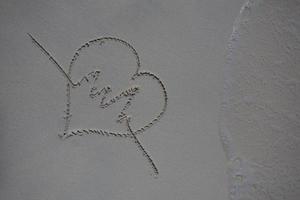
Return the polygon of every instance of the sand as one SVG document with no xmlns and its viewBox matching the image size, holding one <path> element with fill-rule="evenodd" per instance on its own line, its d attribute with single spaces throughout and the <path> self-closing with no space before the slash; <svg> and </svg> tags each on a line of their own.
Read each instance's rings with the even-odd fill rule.
<svg viewBox="0 0 300 200">
<path fill-rule="evenodd" d="M 260 69 L 267 69 L 273 58 L 281 55 L 280 48 L 276 49 L 272 44 L 279 40 L 279 45 L 299 44 L 299 40 L 289 38 L 276 40 L 284 31 L 273 34 L 264 33 L 267 27 L 283 28 L 278 22 L 273 26 L 269 17 L 273 8 L 278 8 L 285 16 L 293 10 L 294 15 L 283 19 L 278 15 L 273 16 L 284 25 L 286 19 L 293 21 L 298 16 L 294 2 L 284 5 L 276 3 L 268 5 L 268 1 L 258 1 L 228 0 L 224 1 L 210 0 L 201 1 L 157 0 L 47 1 L 31 1 L 1 0 L 0 5 L 0 88 L 0 199 L 29 200 L 97 200 L 147 200 L 162 199 L 166 200 L 199 199 L 211 200 L 242 199 L 296 199 L 298 175 L 295 168 L 300 161 L 293 159 L 278 159 L 286 156 L 295 157 L 297 149 L 296 130 L 299 111 L 293 107 L 285 106 L 294 101 L 295 92 L 277 94 L 286 96 L 269 107 L 287 109 L 294 124 L 280 124 L 277 129 L 285 129 L 290 136 L 286 140 L 278 134 L 274 139 L 266 125 L 259 129 L 243 123 L 238 119 L 248 120 L 247 112 L 249 107 L 236 110 L 232 103 L 240 99 L 235 86 L 224 87 L 224 79 L 236 81 L 248 92 L 247 105 L 256 105 L 269 99 L 276 99 L 276 91 L 273 87 L 272 77 L 266 76 L 271 87 L 258 90 L 267 96 L 251 97 L 255 92 L 247 87 L 247 82 L 263 81 L 264 77 L 256 79 Z M 275 171 L 263 172 L 254 167 L 256 163 L 262 165 L 264 160 L 269 164 L 278 164 Z M 296 48 L 288 52 L 287 62 L 293 70 L 298 62 Z M 257 69 L 250 78 L 239 72 L 252 73 L 244 70 L 242 63 L 252 65 Z M 259 49 L 266 60 L 247 54 L 248 46 L 254 52 Z M 291 23 L 286 23 L 292 26 L 285 27 L 288 33 L 299 33 L 299 29 Z M 260 174 L 275 177 L 278 172 L 281 177 L 277 179 L 257 178 Z M 264 155 L 269 139 L 277 150 L 270 150 Z M 276 118 L 269 118 L 272 125 L 284 122 Z M 280 139 L 286 147 L 278 150 L 276 143 Z M 254 110 L 252 119 L 263 120 Z M 290 85 L 297 85 L 299 76 L 295 76 Z M 266 19 L 266 23 L 260 24 L 260 19 Z M 294 179 L 283 178 L 293 175 Z M 285 152 L 288 146 L 294 147 Z M 284 83 L 284 88 L 291 88 Z"/>
</svg>

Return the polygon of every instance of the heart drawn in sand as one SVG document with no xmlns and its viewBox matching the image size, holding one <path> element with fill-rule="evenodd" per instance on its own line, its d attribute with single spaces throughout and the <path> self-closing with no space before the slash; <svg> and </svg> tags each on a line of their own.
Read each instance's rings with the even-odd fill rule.
<svg viewBox="0 0 300 200">
<path fill-rule="evenodd" d="M 64 119 L 65 121 L 64 128 L 59 135 L 63 138 L 94 134 L 99 135 L 120 137 L 133 139 L 139 148 L 152 166 L 155 174 L 159 173 L 151 158 L 146 151 L 137 138 L 137 135 L 144 132 L 155 124 L 162 117 L 166 110 L 168 98 L 165 86 L 158 76 L 151 72 L 147 71 L 141 71 L 141 65 L 139 55 L 133 46 L 127 42 L 121 39 L 113 37 L 103 37 L 89 41 L 77 49 L 71 61 L 67 71 L 57 62 L 54 58 L 32 35 L 28 34 L 33 41 L 50 59 L 67 81 L 66 88 L 66 107 Z"/>
</svg>

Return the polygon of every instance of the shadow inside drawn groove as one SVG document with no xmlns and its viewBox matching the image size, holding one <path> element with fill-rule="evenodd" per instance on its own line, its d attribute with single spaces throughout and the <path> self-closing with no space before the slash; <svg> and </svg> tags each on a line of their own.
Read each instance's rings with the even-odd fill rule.
<svg viewBox="0 0 300 200">
<path fill-rule="evenodd" d="M 166 88 L 158 76 L 151 72 L 145 71 L 140 71 L 141 65 L 139 55 L 133 46 L 127 42 L 121 39 L 113 37 L 103 37 L 89 41 L 77 49 L 71 61 L 67 73 L 64 69 L 55 59 L 32 35 L 28 33 L 34 44 L 39 47 L 42 51 L 57 68 L 67 81 L 66 90 L 66 106 L 64 120 L 64 131 L 58 135 L 64 139 L 75 136 L 89 135 L 93 134 L 105 136 L 110 136 L 122 138 L 127 138 L 133 140 L 153 170 L 155 177 L 159 174 L 158 170 L 154 162 L 141 143 L 136 136 L 144 132 L 160 120 L 166 111 L 168 100 Z M 111 85 L 106 85 L 103 87 L 98 87 L 97 82 L 104 76 L 102 71 L 99 69 L 93 70 L 87 73 L 77 81 L 72 80 L 71 72 L 74 65 L 83 51 L 95 45 L 101 46 L 107 41 L 121 44 L 122 45 L 129 49 L 136 62 L 136 69 L 132 74 L 131 79 L 132 81 L 150 78 L 156 82 L 161 92 L 163 104 L 158 113 L 149 121 L 143 126 L 134 130 L 131 128 L 130 121 L 135 116 L 130 116 L 127 111 L 132 105 L 133 101 L 143 88 L 138 85 L 132 85 L 129 87 L 120 91 L 114 95 L 112 95 L 113 90 Z M 99 107 L 95 109 L 105 110 L 119 103 L 124 99 L 126 100 L 124 105 L 117 116 L 115 122 L 120 124 L 124 124 L 127 129 L 119 132 L 107 130 L 90 128 L 75 129 L 71 129 L 70 123 L 73 116 L 71 110 L 71 93 L 78 88 L 87 85 L 90 87 L 88 98 L 97 102 Z"/>
</svg>

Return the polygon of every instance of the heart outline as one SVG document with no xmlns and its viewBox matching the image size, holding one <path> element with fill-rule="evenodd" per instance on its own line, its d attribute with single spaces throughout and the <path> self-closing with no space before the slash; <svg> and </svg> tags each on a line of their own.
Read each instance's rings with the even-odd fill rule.
<svg viewBox="0 0 300 200">
<path fill-rule="evenodd" d="M 113 37 L 104 37 L 92 40 L 91 40 L 80 47 L 75 53 L 70 63 L 69 69 L 67 74 L 64 70 L 59 64 L 51 55 L 32 35 L 28 33 L 29 36 L 32 40 L 49 58 L 58 68 L 63 74 L 68 81 L 67 86 L 67 108 L 65 111 L 66 114 L 65 119 L 65 128 L 63 134 L 59 134 L 60 137 L 64 139 L 74 135 L 93 134 L 99 134 L 108 136 L 129 137 L 133 139 L 137 146 L 140 151 L 142 151 L 144 156 L 150 164 L 156 178 L 159 173 L 157 168 L 154 162 L 141 143 L 138 139 L 136 135 L 141 133 L 153 126 L 158 120 L 162 117 L 166 110 L 168 100 L 168 96 L 164 85 L 162 81 L 154 73 L 147 71 L 140 71 L 141 66 L 139 56 L 137 52 L 132 45 L 125 41 L 121 39 Z M 75 131 L 71 131 L 71 134 L 69 134 L 69 126 L 71 117 L 70 110 L 71 100 L 70 96 L 71 92 L 71 84 L 73 88 L 74 87 L 80 86 L 83 81 L 88 79 L 86 75 L 79 81 L 75 83 L 71 80 L 71 70 L 73 65 L 79 56 L 79 52 L 83 49 L 90 46 L 91 44 L 99 42 L 103 42 L 105 40 L 109 40 L 119 42 L 123 44 L 129 48 L 133 53 L 136 59 L 137 67 L 136 71 L 131 78 L 133 80 L 140 77 L 145 76 L 151 77 L 156 80 L 159 84 L 163 92 L 164 98 L 164 104 L 162 109 L 156 117 L 150 122 L 134 132 L 129 123 L 132 118 L 126 115 L 125 114 L 125 118 L 127 126 L 127 131 L 130 132 L 126 134 L 110 132 L 96 129 L 83 129 Z M 96 71 L 96 75 L 100 73 L 100 71 Z M 93 74 L 93 72 L 88 74 Z"/>
<path fill-rule="evenodd" d="M 144 76 L 148 76 L 152 78 L 157 81 L 163 93 L 164 103 L 162 108 L 160 112 L 149 122 L 137 130 L 133 131 L 134 136 L 142 133 L 154 125 L 163 116 L 166 111 L 168 99 L 167 91 L 165 86 L 158 76 L 153 73 L 149 71 L 140 71 L 141 65 L 139 56 L 135 48 L 130 44 L 124 40 L 114 37 L 99 37 L 101 38 L 94 39 L 87 42 L 79 48 L 76 51 L 70 63 L 68 70 L 67 76 L 71 78 L 72 67 L 73 67 L 76 61 L 79 57 L 81 51 L 93 45 L 100 44 L 106 41 L 112 41 L 120 43 L 128 47 L 135 57 L 137 69 L 131 77 L 131 81 Z M 77 87 L 80 83 L 85 77 L 83 77 L 77 84 L 73 84 L 69 82 L 67 84 L 67 97 L 65 115 L 64 117 L 65 121 L 65 125 L 63 133 L 58 135 L 64 139 L 75 135 L 92 134 L 98 134 L 107 136 L 126 137 L 132 137 L 131 133 L 112 132 L 107 130 L 97 129 L 86 129 L 88 128 L 82 129 L 70 130 L 70 121 L 72 116 L 70 107 L 71 105 L 71 88 Z"/>
</svg>

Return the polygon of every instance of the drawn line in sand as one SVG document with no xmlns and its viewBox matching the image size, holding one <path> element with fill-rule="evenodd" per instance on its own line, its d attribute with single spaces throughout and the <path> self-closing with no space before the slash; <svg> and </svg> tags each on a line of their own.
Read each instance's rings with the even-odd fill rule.
<svg viewBox="0 0 300 200">
<path fill-rule="evenodd" d="M 93 134 L 105 136 L 112 136 L 122 138 L 127 138 L 132 139 L 144 156 L 154 172 L 155 177 L 159 174 L 158 169 L 152 159 L 136 136 L 142 133 L 159 121 L 166 111 L 168 101 L 168 97 L 166 89 L 163 83 L 158 76 L 151 72 L 145 71 L 140 71 L 141 65 L 139 55 L 133 46 L 124 40 L 114 37 L 102 37 L 97 39 L 91 40 L 83 45 L 78 49 L 76 51 L 71 61 L 67 73 L 64 69 L 55 59 L 32 35 L 28 33 L 29 36 L 32 40 L 58 69 L 67 80 L 66 95 L 67 98 L 66 103 L 66 107 L 64 119 L 65 121 L 64 130 L 60 137 L 64 139 L 74 136 L 90 135 Z M 134 85 L 120 92 L 109 100 L 106 100 L 108 94 L 112 92 L 112 88 L 109 84 L 101 89 L 97 88 L 94 84 L 98 79 L 101 74 L 100 70 L 91 71 L 76 82 L 72 81 L 71 75 L 72 67 L 82 51 L 94 45 L 102 45 L 108 41 L 116 42 L 125 46 L 132 52 L 136 62 L 136 70 L 132 75 L 131 79 L 134 80 L 141 78 L 149 77 L 157 82 L 162 92 L 163 98 L 163 105 L 159 113 L 149 122 L 145 126 L 133 131 L 130 125 L 130 119 L 133 117 L 126 114 L 126 110 L 132 105 L 132 101 L 141 89 L 139 86 Z M 120 101 L 121 99 L 126 98 L 127 100 L 119 114 L 116 121 L 118 123 L 126 123 L 127 130 L 124 132 L 115 132 L 107 130 L 95 129 L 81 129 L 69 130 L 72 116 L 71 111 L 71 89 L 79 87 L 84 84 L 89 84 L 91 85 L 89 96 L 91 99 L 100 98 L 101 100 L 99 106 L 100 108 L 105 109 Z"/>
</svg>

